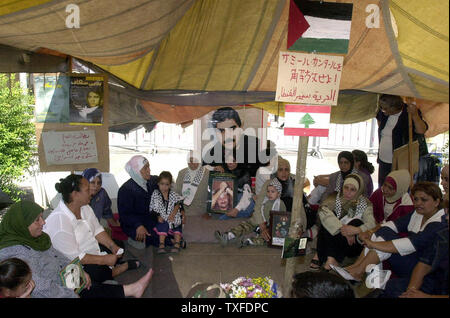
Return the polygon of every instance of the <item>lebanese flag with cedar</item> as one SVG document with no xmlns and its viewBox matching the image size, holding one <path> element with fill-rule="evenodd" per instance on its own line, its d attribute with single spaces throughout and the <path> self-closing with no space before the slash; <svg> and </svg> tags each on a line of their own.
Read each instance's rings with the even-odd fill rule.
<svg viewBox="0 0 450 318">
<path fill-rule="evenodd" d="M 331 106 L 313 106 L 294 104 L 287 104 L 285 107 L 285 114 L 284 135 L 293 136 L 307 136 L 328 137 L 329 131 L 330 120 Z"/>
</svg>

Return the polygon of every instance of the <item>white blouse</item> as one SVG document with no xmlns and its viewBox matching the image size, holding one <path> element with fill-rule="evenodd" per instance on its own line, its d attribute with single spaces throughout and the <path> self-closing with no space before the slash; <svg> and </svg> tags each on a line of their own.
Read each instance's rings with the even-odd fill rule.
<svg viewBox="0 0 450 318">
<path fill-rule="evenodd" d="M 95 237 L 104 230 L 95 215 L 91 207 L 88 205 L 81 207 L 81 219 L 77 219 L 65 204 L 62 199 L 57 208 L 52 211 L 45 221 L 46 223 L 43 229 L 50 237 L 53 247 L 70 259 L 76 258 L 83 259 L 86 254 L 99 255 L 105 255 L 107 252 L 101 252 L 98 242 Z"/>
</svg>

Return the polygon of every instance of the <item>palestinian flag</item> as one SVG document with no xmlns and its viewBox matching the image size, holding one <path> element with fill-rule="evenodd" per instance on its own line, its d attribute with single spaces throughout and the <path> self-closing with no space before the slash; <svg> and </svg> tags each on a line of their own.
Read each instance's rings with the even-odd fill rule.
<svg viewBox="0 0 450 318">
<path fill-rule="evenodd" d="M 336 3 L 302 0 L 293 0 L 310 27 L 298 38 L 293 45 L 287 49 L 290 50 L 323 53 L 331 53 L 346 54 L 348 50 L 350 35 L 353 4 L 349 3 Z M 295 21 L 289 21 L 289 24 L 295 24 Z"/>
</svg>

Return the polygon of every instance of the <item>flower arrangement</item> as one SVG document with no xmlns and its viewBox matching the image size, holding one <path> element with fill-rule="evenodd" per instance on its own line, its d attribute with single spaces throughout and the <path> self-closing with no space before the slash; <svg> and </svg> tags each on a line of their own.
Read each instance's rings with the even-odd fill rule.
<svg viewBox="0 0 450 318">
<path fill-rule="evenodd" d="M 281 291 L 279 291 L 276 283 L 269 277 L 261 277 L 255 278 L 243 277 L 239 277 L 231 283 L 220 284 L 221 287 L 230 298 L 281 298 Z"/>
</svg>

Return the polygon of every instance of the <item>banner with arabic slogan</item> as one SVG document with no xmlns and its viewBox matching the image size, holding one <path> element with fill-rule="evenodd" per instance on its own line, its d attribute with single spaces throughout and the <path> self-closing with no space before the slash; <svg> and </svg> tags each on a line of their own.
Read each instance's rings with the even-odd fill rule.
<svg viewBox="0 0 450 318">
<path fill-rule="evenodd" d="M 337 105 L 340 80 L 341 78 L 343 66 L 343 56 L 334 56 L 281 51 L 279 57 L 278 74 L 276 96 L 276 101 L 318 105 Z"/>
</svg>

